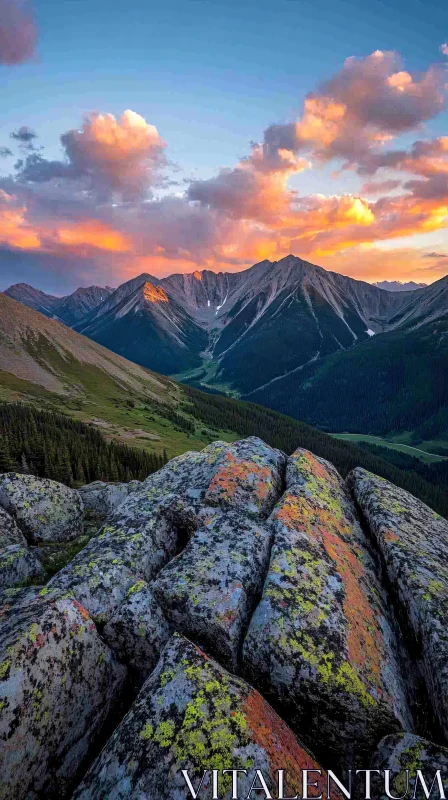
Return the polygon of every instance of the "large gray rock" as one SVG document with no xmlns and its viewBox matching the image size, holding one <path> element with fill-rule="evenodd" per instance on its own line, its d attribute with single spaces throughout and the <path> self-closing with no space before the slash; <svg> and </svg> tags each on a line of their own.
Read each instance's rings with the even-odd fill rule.
<svg viewBox="0 0 448 800">
<path fill-rule="evenodd" d="M 27 798 L 41 796 L 65 797 L 98 735 L 109 712 L 118 698 L 125 675 L 125 668 L 117 664 L 111 652 L 100 638 L 93 622 L 83 607 L 71 597 L 56 597 L 44 588 L 36 597 L 23 595 L 2 615 L 0 633 L 0 772 L 3 788 L 2 797 Z"/>
<path fill-rule="evenodd" d="M 306 742 L 319 753 L 326 754 L 327 764 L 363 764 L 380 737 L 411 723 L 404 684 L 399 666 L 394 632 L 387 611 L 386 599 L 379 583 L 376 565 L 342 480 L 333 465 L 299 448 L 289 460 L 286 475 L 287 489 L 270 517 L 274 537 L 269 570 L 261 601 L 253 615 L 243 649 L 243 670 L 249 680 L 275 702 L 296 731 L 306 730 Z"/>
<path fill-rule="evenodd" d="M 128 590 L 126 598 L 104 628 L 102 634 L 103 638 L 116 653 L 120 660 L 135 669 L 141 681 L 145 680 L 156 664 L 163 647 L 171 636 L 172 630 L 153 594 L 152 590 L 145 581 L 139 581 Z"/>
<path fill-rule="evenodd" d="M 410 494 L 381 478 L 357 467 L 350 475 L 348 479 L 357 501 L 384 558 L 388 575 L 400 607 L 400 615 L 407 627 L 407 631 L 419 646 L 427 688 L 433 708 L 446 737 L 448 737 L 448 562 L 448 522 Z"/>
<path fill-rule="evenodd" d="M 250 516 L 268 516 L 281 492 L 283 473 L 286 463 L 286 456 L 281 452 L 272 448 L 256 437 L 250 437 L 227 446 L 218 462 L 213 476 L 203 498 L 204 505 L 219 506 L 224 510 L 235 508 Z"/>
<path fill-rule="evenodd" d="M 31 586 L 6 588 L 0 591 L 0 624 L 3 617 L 5 617 L 12 609 L 17 610 L 32 603 L 43 589 L 46 594 L 46 589 L 42 586 L 33 585 Z"/>
<path fill-rule="evenodd" d="M 427 800 L 427 796 L 422 783 L 422 776 L 429 791 L 437 770 L 440 770 L 441 785 L 446 796 L 448 792 L 448 749 L 442 747 L 410 733 L 402 733 L 385 737 L 379 744 L 371 764 L 371 769 L 378 769 L 382 773 L 386 770 L 390 770 L 390 794 L 400 797 L 406 793 L 406 797 L 421 800 Z M 379 800 L 390 800 L 386 794 L 384 778 L 373 777 L 372 782 L 373 796 Z M 440 785 L 436 779 L 431 797 L 440 797 Z M 421 777 L 417 776 L 417 770 L 421 770 Z M 409 775 L 405 775 L 408 769 Z"/>
<path fill-rule="evenodd" d="M 68 541 L 82 534 L 83 526 L 83 507 L 80 495 L 77 491 L 51 480 L 11 472 L 0 475 L 0 505 L 15 518 L 19 526 L 29 541 L 33 543 L 57 541 Z"/>
<path fill-rule="evenodd" d="M 134 480 L 127 483 L 116 483 L 96 481 L 78 488 L 83 501 L 85 511 L 104 519 L 122 503 L 132 491 L 133 492 L 142 485 L 139 481 Z"/>
<path fill-rule="evenodd" d="M 198 797 L 212 798 L 211 769 L 244 769 L 248 774 L 239 776 L 239 798 L 248 797 L 253 782 L 259 786 L 255 770 L 262 770 L 268 784 L 277 785 L 277 769 L 284 769 L 288 774 L 284 797 L 292 795 L 302 787 L 302 769 L 319 769 L 314 759 L 260 695 L 241 679 L 232 676 L 177 633 L 168 643 L 155 670 L 145 683 L 134 705 L 89 771 L 74 797 L 78 800 L 118 800 L 144 798 L 162 800 L 186 800 L 192 796 L 180 770 L 188 770 L 191 782 L 196 789 L 204 772 L 208 769 Z M 219 775 L 219 798 L 229 800 L 232 796 L 232 779 L 230 775 Z M 326 779 L 325 772 L 319 780 L 320 791 L 324 791 Z"/>
<path fill-rule="evenodd" d="M 26 546 L 27 543 L 25 538 L 13 518 L 0 506 L 0 551 L 4 548 L 11 545 L 19 545 Z"/>
<path fill-rule="evenodd" d="M 260 469 L 267 480 L 267 488 L 259 486 L 252 476 L 260 471 L 257 459 L 272 459 L 280 464 L 285 456 L 267 447 L 260 439 L 253 438 L 229 445 L 222 442 L 215 442 L 200 452 L 187 453 L 172 460 L 163 468 L 146 479 L 109 517 L 106 525 L 73 560 L 50 581 L 50 585 L 62 591 L 71 590 L 98 623 L 107 623 L 123 601 L 129 589 L 139 580 L 151 581 L 157 574 L 182 548 L 197 526 L 196 515 L 202 506 L 208 490 L 216 503 L 220 504 L 221 488 L 215 498 L 213 480 L 217 473 L 223 474 L 223 465 L 228 464 L 228 453 L 232 454 L 233 464 L 241 451 L 241 462 L 246 462 L 249 451 L 254 457 L 252 474 L 242 467 L 244 492 L 229 493 L 230 505 L 251 503 L 254 511 L 263 508 L 273 493 L 268 481 L 279 480 L 272 466 L 263 463 Z"/>
<path fill-rule="evenodd" d="M 176 629 L 183 632 L 219 659 L 220 663 L 233 671 L 237 669 L 242 640 L 255 604 L 261 592 L 269 561 L 271 537 L 270 529 L 262 521 L 247 517 L 240 511 L 232 510 L 224 514 L 214 509 L 204 509 L 202 526 L 194 535 L 185 549 L 162 570 L 154 584 L 154 592 L 166 615 Z"/>
<path fill-rule="evenodd" d="M 0 551 L 0 588 L 14 587 L 32 580 L 39 578 L 43 580 L 45 573 L 44 568 L 34 550 L 25 545 L 16 544 L 6 547 Z"/>
</svg>

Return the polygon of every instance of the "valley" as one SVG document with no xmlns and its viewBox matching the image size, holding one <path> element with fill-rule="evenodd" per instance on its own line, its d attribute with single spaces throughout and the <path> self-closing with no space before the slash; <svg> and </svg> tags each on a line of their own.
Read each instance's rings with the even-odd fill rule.
<svg viewBox="0 0 448 800">
<path fill-rule="evenodd" d="M 448 441 L 442 440 L 431 442 L 422 442 L 420 447 L 416 447 L 396 441 L 375 436 L 363 434 L 340 433 L 336 433 L 331 435 L 343 441 L 354 442 L 354 443 L 365 442 L 400 452 L 419 459 L 424 463 L 428 464 L 447 461 L 448 455 L 444 456 L 431 452 L 430 448 L 445 447 L 448 454 Z"/>
<path fill-rule="evenodd" d="M 68 419 L 95 429 L 105 441 L 163 459 L 189 451 L 200 450 L 211 441 L 222 440 L 230 443 L 243 436 L 261 437 L 273 446 L 288 452 L 299 446 L 306 447 L 322 457 L 331 460 L 343 474 L 360 465 L 406 488 L 444 514 L 448 514 L 448 502 L 443 488 L 444 474 L 418 474 L 412 465 L 396 466 L 381 454 L 365 451 L 360 445 L 336 439 L 317 429 L 278 412 L 249 401 L 243 401 L 214 392 L 208 394 L 142 367 L 117 355 L 64 325 L 0 293 L 0 401 L 20 404 L 57 415 L 61 426 Z M 15 447 L 19 460 L 21 455 L 16 442 Z"/>
<path fill-rule="evenodd" d="M 331 433 L 343 432 L 396 440 L 405 435 L 403 444 L 425 450 L 424 441 L 443 448 L 448 436 L 448 276 L 428 286 L 393 282 L 376 286 L 329 271 L 291 255 L 275 263 L 265 260 L 242 272 L 227 273 L 205 270 L 159 278 L 144 272 L 115 289 L 91 287 L 59 300 L 23 284 L 10 287 L 5 294 L 60 320 L 70 310 L 64 324 L 124 358 L 175 380 L 205 391 L 260 404 Z M 145 430 L 145 416 L 133 411 L 120 412 L 113 403 L 105 422 L 118 428 L 109 427 L 108 435 L 128 436 L 126 414 L 134 415 L 136 427 Z M 157 413 L 150 434 L 161 437 Z M 203 444 L 203 435 L 193 434 L 194 445 Z M 88 417 L 99 417 L 91 408 Z M 178 443 L 169 441 L 170 452 Z M 184 432 L 177 432 L 184 443 Z"/>
</svg>

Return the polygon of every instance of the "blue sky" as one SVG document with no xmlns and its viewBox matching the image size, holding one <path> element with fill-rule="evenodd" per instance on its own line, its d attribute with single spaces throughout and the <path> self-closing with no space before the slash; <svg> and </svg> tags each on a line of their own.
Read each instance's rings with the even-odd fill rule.
<svg viewBox="0 0 448 800">
<path fill-rule="evenodd" d="M 79 128 L 86 113 L 106 112 L 118 117 L 129 108 L 154 126 L 167 144 L 166 157 L 180 168 L 177 172 L 169 164 L 165 170 L 179 182 L 175 194 L 184 192 L 183 179 L 212 179 L 221 167 L 234 168 L 240 158 L 250 155 L 250 141 L 262 141 L 265 129 L 272 123 L 284 124 L 301 117 L 305 95 L 339 71 L 349 55 L 362 59 L 377 50 L 398 52 L 404 58 L 404 68 L 413 75 L 444 59 L 438 49 L 448 38 L 448 18 L 445 1 L 370 2 L 333 0 L 222 1 L 174 0 L 156 4 L 135 0 L 132 4 L 121 0 L 35 0 L 32 7 L 38 31 L 37 54 L 24 64 L 0 66 L 1 107 L 0 146 L 11 146 L 10 131 L 25 125 L 36 131 L 46 159 L 60 159 L 63 155 L 59 136 L 66 131 Z M 359 177 L 350 169 L 339 176 L 336 188 L 333 173 L 339 166 L 329 162 L 318 169 L 291 175 L 289 186 L 304 195 L 314 193 L 337 194 L 359 191 Z M 423 123 L 419 131 L 404 131 L 399 147 L 410 145 L 417 137 L 439 137 L 448 131 L 446 109 Z M 12 170 L 18 153 L 3 162 L 3 175 Z M 445 232 L 429 241 L 443 247 Z"/>
</svg>

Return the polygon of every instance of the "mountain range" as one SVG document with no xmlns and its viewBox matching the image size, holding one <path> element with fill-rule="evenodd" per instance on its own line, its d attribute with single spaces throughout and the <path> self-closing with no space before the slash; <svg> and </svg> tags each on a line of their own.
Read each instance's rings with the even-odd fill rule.
<svg viewBox="0 0 448 800">
<path fill-rule="evenodd" d="M 391 291 L 407 291 L 419 289 L 426 288 L 427 284 L 423 283 L 417 283 L 413 281 L 405 282 L 405 283 L 398 281 L 392 281 L 382 280 L 384 281 L 375 282 L 373 285 L 386 290 Z"/>
<path fill-rule="evenodd" d="M 113 290 L 94 287 L 59 300 L 20 284 L 6 290 L 6 294 L 63 321 L 90 338 L 130 360 L 199 387 L 255 401 L 328 429 L 384 433 L 393 430 L 413 430 L 434 417 L 439 419 L 448 401 L 448 390 L 445 379 L 448 344 L 448 276 L 426 287 L 390 290 L 331 272 L 291 255 L 277 262 L 264 261 L 238 273 L 216 273 L 206 270 L 160 278 L 143 273 Z M 343 414 L 340 409 L 341 389 L 349 400 Z"/>
<path fill-rule="evenodd" d="M 39 435 L 29 417 L 27 425 L 34 429 L 27 433 L 14 426 L 24 404 L 53 415 L 46 418 L 54 428 L 53 443 L 57 441 L 61 425 L 80 434 L 76 452 L 78 461 L 85 449 L 83 427 L 70 428 L 69 420 L 95 426 L 106 440 L 128 446 L 130 460 L 135 449 L 165 457 L 165 453 L 170 457 L 193 450 L 200 450 L 211 441 L 218 439 L 230 442 L 244 436 L 258 436 L 280 449 L 293 450 L 298 446 L 309 448 L 324 458 L 331 458 L 344 475 L 358 465 L 384 477 L 413 492 L 446 515 L 448 508 L 444 491 L 445 475 L 425 466 L 406 465 L 399 469 L 388 455 L 393 451 L 377 454 L 341 440 L 266 407 L 220 395 L 213 396 L 150 371 L 115 354 L 64 325 L 0 293 L 0 405 L 10 424 L 10 438 L 6 437 L 11 454 L 37 459 L 39 454 L 29 451 L 30 441 L 38 441 Z M 5 455 L 5 437 L 0 435 L 0 465 Z M 19 401 L 17 408 L 11 404 Z"/>
<path fill-rule="evenodd" d="M 47 294 L 24 283 L 18 283 L 8 288 L 4 294 L 38 311 L 46 316 L 60 321 L 69 326 L 74 325 L 83 318 L 92 310 L 100 305 L 114 290 L 109 287 L 92 286 L 85 288 L 80 287 L 74 292 L 67 296 L 59 297 Z"/>
</svg>

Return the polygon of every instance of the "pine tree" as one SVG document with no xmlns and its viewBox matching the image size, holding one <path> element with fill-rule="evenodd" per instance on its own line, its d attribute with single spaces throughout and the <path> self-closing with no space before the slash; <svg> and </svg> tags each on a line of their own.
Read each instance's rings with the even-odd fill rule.
<svg viewBox="0 0 448 800">
<path fill-rule="evenodd" d="M 4 438 L 0 438 L 0 473 L 5 472 L 13 471 L 15 468 L 15 464 L 10 454 L 9 448 L 7 440 L 3 437 Z"/>
<path fill-rule="evenodd" d="M 22 474 L 30 474 L 30 468 L 27 461 L 24 453 L 22 453 L 20 461 L 20 470 Z"/>
</svg>

